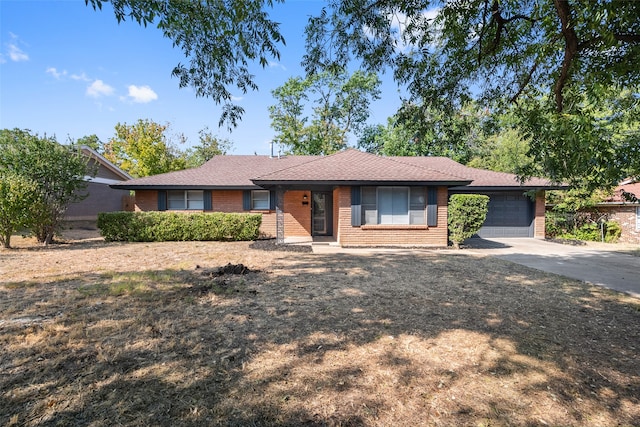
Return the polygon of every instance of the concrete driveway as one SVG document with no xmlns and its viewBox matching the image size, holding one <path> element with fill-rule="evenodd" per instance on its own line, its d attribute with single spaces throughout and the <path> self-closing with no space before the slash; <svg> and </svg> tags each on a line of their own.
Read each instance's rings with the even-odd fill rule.
<svg viewBox="0 0 640 427">
<path fill-rule="evenodd" d="M 627 293 L 640 299 L 640 256 L 631 255 L 634 249 L 638 249 L 638 245 L 628 246 L 592 243 L 577 245 L 562 244 L 543 240 L 527 238 L 493 239 L 486 239 L 474 238 L 467 241 L 466 250 L 475 252 L 479 254 L 489 255 L 547 272 L 553 273 Z"/>
</svg>

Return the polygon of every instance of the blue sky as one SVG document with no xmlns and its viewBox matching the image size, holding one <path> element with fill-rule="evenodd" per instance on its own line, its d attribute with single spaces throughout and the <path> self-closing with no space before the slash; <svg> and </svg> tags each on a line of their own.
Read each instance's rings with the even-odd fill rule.
<svg viewBox="0 0 640 427">
<path fill-rule="evenodd" d="M 234 142 L 233 154 L 268 154 L 269 142 L 273 136 L 267 107 L 275 103 L 270 92 L 291 77 L 304 74 L 299 62 L 304 52 L 304 27 L 309 16 L 320 10 L 324 2 L 312 0 L 289 0 L 283 5 L 276 5 L 272 15 L 279 22 L 287 43 L 281 50 L 281 59 L 263 70 L 256 63 L 255 74 L 260 91 L 234 94 L 245 111 L 242 122 L 231 134 L 217 126 L 221 110 L 211 99 L 197 98 L 191 88 L 179 89 L 177 79 L 171 77 L 172 67 L 185 60 L 180 51 L 154 27 L 144 28 L 133 22 L 118 23 L 108 4 L 100 11 L 94 11 L 81 0 L 0 0 L 0 128 L 24 128 L 40 134 L 55 135 L 60 143 L 94 133 L 104 142 L 114 135 L 114 126 L 118 123 L 134 124 L 138 119 L 148 119 L 161 123 L 170 123 L 169 135 L 184 134 L 188 139 L 187 145 L 198 143 L 198 131 L 207 127 L 216 135 Z M 387 74 L 384 78 L 382 98 L 372 106 L 371 123 L 384 123 L 400 104 L 397 88 Z"/>
</svg>

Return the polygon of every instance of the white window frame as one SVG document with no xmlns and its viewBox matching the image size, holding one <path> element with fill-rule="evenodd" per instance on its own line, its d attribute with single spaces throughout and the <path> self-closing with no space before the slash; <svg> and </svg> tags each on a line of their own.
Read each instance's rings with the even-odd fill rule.
<svg viewBox="0 0 640 427">
<path fill-rule="evenodd" d="M 167 210 L 204 210 L 204 190 L 167 190 Z M 171 201 L 176 202 L 180 199 L 177 197 L 182 192 L 182 200 L 181 207 L 172 206 Z M 172 193 L 173 193 L 174 198 L 171 197 Z"/>
<path fill-rule="evenodd" d="M 640 206 L 636 207 L 636 230 L 639 231 L 640 231 Z"/>
<path fill-rule="evenodd" d="M 251 210 L 269 210 L 271 205 L 270 194 L 270 190 L 251 190 Z M 256 198 L 256 196 L 264 196 L 266 193 L 266 200 L 262 197 Z"/>
</svg>

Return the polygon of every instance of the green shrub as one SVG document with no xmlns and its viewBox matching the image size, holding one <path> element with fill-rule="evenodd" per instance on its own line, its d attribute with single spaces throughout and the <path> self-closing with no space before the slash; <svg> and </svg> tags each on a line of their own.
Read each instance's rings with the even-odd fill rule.
<svg viewBox="0 0 640 427">
<path fill-rule="evenodd" d="M 622 228 L 618 222 L 614 221 L 607 221 L 605 224 L 605 234 L 604 238 L 605 242 L 609 243 L 613 243 L 617 242 L 620 237 L 622 232 Z"/>
<path fill-rule="evenodd" d="M 482 226 L 486 218 L 488 207 L 489 197 L 485 195 L 465 194 L 457 194 L 451 196 L 448 206 L 448 214 L 449 238 L 457 249 L 465 239 L 472 237 Z"/>
<path fill-rule="evenodd" d="M 187 213 L 165 212 L 109 212 L 111 213 L 99 213 L 97 225 L 106 241 L 142 241 L 146 242 L 155 241 L 241 241 L 254 240 L 258 237 L 262 216 L 258 214 L 220 213 Z"/>
</svg>

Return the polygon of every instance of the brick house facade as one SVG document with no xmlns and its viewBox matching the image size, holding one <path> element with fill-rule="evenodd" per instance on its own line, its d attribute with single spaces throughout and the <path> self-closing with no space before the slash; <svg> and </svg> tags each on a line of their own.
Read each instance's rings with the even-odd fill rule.
<svg viewBox="0 0 640 427">
<path fill-rule="evenodd" d="M 135 190 L 135 211 L 188 210 L 258 213 L 262 215 L 261 236 L 280 238 L 283 242 L 311 240 L 319 237 L 328 238 L 343 246 L 446 246 L 448 242 L 447 209 L 448 199 L 452 192 L 466 192 L 516 195 L 517 201 L 495 205 L 494 209 L 514 205 L 523 212 L 517 229 L 531 237 L 544 237 L 544 190 L 552 187 L 547 181 L 533 179 L 525 185 L 519 184 L 513 175 L 468 168 L 449 159 L 429 158 L 382 157 L 350 149 L 330 156 L 292 156 L 277 158 L 262 156 L 217 156 L 199 168 L 137 179 L 114 187 Z M 522 194 L 534 191 L 535 200 L 523 199 Z M 516 230 L 515 225 L 496 228 L 501 232 L 505 229 Z"/>
</svg>

